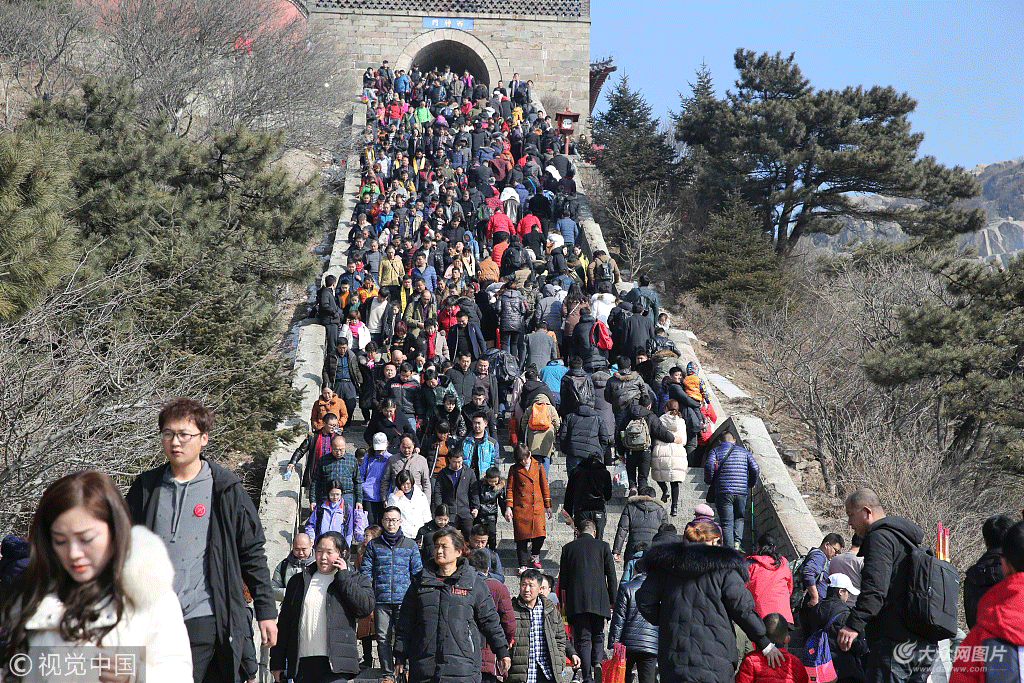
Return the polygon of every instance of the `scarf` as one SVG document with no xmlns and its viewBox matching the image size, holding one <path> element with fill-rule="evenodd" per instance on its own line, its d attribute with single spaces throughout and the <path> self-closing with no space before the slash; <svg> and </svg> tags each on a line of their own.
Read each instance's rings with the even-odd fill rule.
<svg viewBox="0 0 1024 683">
<path fill-rule="evenodd" d="M 387 543 L 392 546 L 396 545 L 402 536 L 400 528 L 397 532 L 388 532 L 386 531 L 382 532 L 382 536 Z"/>
</svg>

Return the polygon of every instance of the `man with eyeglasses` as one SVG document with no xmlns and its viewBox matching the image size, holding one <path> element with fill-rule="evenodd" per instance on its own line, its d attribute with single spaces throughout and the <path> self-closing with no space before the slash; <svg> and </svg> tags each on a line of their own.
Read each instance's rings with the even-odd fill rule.
<svg viewBox="0 0 1024 683">
<path fill-rule="evenodd" d="M 174 569 L 174 587 L 181 606 L 191 644 L 194 682 L 239 682 L 244 644 L 252 638 L 251 619 L 243 592 L 243 581 L 251 596 L 264 647 L 272 647 L 277 640 L 276 610 L 268 565 L 264 549 L 265 540 L 258 514 L 240 479 L 230 471 L 200 456 L 208 442 L 214 419 L 213 412 L 192 399 L 178 398 L 165 405 L 159 415 L 160 442 L 168 463 L 139 474 L 126 496 L 134 522 L 148 527 L 165 541 Z"/>
<path fill-rule="evenodd" d="M 416 543 L 410 538 L 404 536 L 401 530 L 402 515 L 399 507 L 389 506 L 384 510 L 382 518 L 382 534 L 370 542 L 365 548 L 360 571 L 372 581 L 375 600 L 375 627 L 379 656 L 384 674 L 382 683 L 395 682 L 395 665 L 393 653 L 394 627 L 402 601 L 412 581 L 412 576 L 423 569 L 422 561 Z"/>
</svg>

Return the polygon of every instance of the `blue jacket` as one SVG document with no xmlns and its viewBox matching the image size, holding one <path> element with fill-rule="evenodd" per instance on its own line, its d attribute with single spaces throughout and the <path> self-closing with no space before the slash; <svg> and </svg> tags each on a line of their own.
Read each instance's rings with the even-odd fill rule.
<svg viewBox="0 0 1024 683">
<path fill-rule="evenodd" d="M 557 399 L 560 395 L 561 383 L 562 378 L 567 374 L 568 369 L 561 361 L 556 359 L 548 363 L 542 370 L 540 374 L 540 379 L 545 382 Z"/>
<path fill-rule="evenodd" d="M 646 577 L 646 573 L 641 573 L 619 587 L 615 606 L 609 629 L 608 644 L 611 650 L 616 642 L 620 642 L 627 648 L 627 652 L 643 652 L 651 654 L 658 654 L 658 628 L 646 620 L 639 612 L 636 600 L 636 594 Z"/>
<path fill-rule="evenodd" d="M 575 221 L 568 217 L 563 217 L 557 220 L 556 226 L 566 243 L 576 243 L 578 234 L 578 227 Z"/>
<path fill-rule="evenodd" d="M 391 455 L 386 451 L 379 455 L 376 451 L 371 450 L 364 458 L 363 462 L 359 467 L 362 483 L 363 499 L 367 501 L 380 502 L 379 488 L 380 480 L 387 462 Z"/>
<path fill-rule="evenodd" d="M 399 93 L 404 93 L 409 91 L 410 87 L 410 82 L 408 77 L 404 74 L 395 79 L 394 86 L 394 90 Z"/>
<path fill-rule="evenodd" d="M 451 168 L 461 168 L 465 169 L 467 164 L 467 158 L 464 150 L 454 150 L 451 154 Z"/>
<path fill-rule="evenodd" d="M 458 446 L 462 453 L 464 465 L 476 471 L 482 479 L 487 469 L 493 466 L 497 466 L 500 458 L 500 449 L 495 439 L 485 436 L 484 440 L 480 445 L 478 451 L 480 462 L 476 464 L 472 458 L 475 442 L 473 435 L 468 433 L 461 441 Z"/>
<path fill-rule="evenodd" d="M 411 272 L 411 274 L 414 279 L 419 277 L 423 279 L 425 282 L 427 289 L 433 292 L 437 289 L 438 278 L 436 270 L 431 265 L 426 265 L 422 271 L 414 267 Z"/>
<path fill-rule="evenodd" d="M 394 546 L 390 545 L 383 536 L 376 537 L 366 546 L 360 570 L 362 574 L 371 579 L 376 603 L 392 605 L 401 604 L 412 581 L 412 576 L 421 571 L 423 567 L 419 550 L 413 540 L 404 536 L 399 530 L 399 538 Z"/>
<path fill-rule="evenodd" d="M 731 447 L 736 446 L 725 463 L 719 475 L 716 494 L 748 495 L 750 488 L 756 484 L 759 478 L 759 468 L 751 453 L 737 444 L 723 442 L 710 452 L 704 466 L 704 480 L 706 484 L 711 484 L 715 471 L 726 457 Z"/>
</svg>

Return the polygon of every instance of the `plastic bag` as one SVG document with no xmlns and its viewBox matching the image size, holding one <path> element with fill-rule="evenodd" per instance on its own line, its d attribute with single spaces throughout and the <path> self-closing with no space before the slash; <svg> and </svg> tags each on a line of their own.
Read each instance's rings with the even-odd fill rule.
<svg viewBox="0 0 1024 683">
<path fill-rule="evenodd" d="M 625 483 L 628 481 L 625 464 L 620 461 L 616 466 L 613 472 L 612 479 L 615 484 Z"/>
</svg>

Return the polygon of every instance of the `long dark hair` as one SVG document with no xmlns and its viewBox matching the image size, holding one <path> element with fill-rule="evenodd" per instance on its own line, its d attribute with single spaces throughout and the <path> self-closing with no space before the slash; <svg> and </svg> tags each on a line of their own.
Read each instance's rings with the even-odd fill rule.
<svg viewBox="0 0 1024 683">
<path fill-rule="evenodd" d="M 758 537 L 758 547 L 754 554 L 758 556 L 767 556 L 774 560 L 775 568 L 778 569 L 782 563 L 782 558 L 777 549 L 776 542 L 773 533 L 767 532 Z"/>
<path fill-rule="evenodd" d="M 0 630 L 7 638 L 0 651 L 0 661 L 10 661 L 15 654 L 28 652 L 28 636 L 25 625 L 38 609 L 42 600 L 53 591 L 64 604 L 65 610 L 58 628 L 61 638 L 70 642 L 86 642 L 98 644 L 121 621 L 126 603 L 130 603 L 122 588 L 122 570 L 130 547 L 131 519 L 126 503 L 110 477 L 97 471 L 82 471 L 65 476 L 51 484 L 42 495 L 32 521 L 29 537 L 30 551 L 29 563 L 18 583 L 6 598 L 0 612 Z M 54 551 L 51 528 L 56 519 L 65 512 L 76 507 L 82 507 L 92 516 L 108 525 L 112 550 L 110 561 L 91 581 L 79 584 L 66 572 Z M 106 603 L 117 615 L 117 623 L 103 627 L 90 626 Z"/>
</svg>

